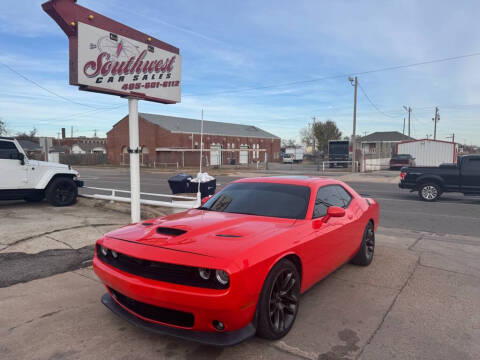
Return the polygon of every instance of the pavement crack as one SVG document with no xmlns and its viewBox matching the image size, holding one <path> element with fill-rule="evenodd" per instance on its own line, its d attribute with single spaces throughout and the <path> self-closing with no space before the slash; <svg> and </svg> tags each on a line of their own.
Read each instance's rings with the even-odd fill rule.
<svg viewBox="0 0 480 360">
<path fill-rule="evenodd" d="M 385 322 L 386 318 L 396 303 L 398 298 L 408 284 L 410 280 L 413 276 L 416 270 L 420 264 L 420 256 L 418 256 L 417 260 L 413 269 L 404 283 L 398 292 L 395 296 L 392 302 L 383 316 L 380 322 L 372 334 L 368 339 L 367 341 L 355 358 L 355 359 L 359 359 L 362 355 L 365 349 L 371 342 Z"/>
<path fill-rule="evenodd" d="M 51 236 L 47 235 L 43 235 L 49 239 L 53 240 L 54 241 L 62 244 L 73 250 L 75 249 L 69 244 L 63 241 L 56 239 Z"/>
<path fill-rule="evenodd" d="M 89 224 L 87 225 L 83 224 L 70 227 L 52 230 L 19 239 L 7 245 L 10 247 L 18 244 L 38 237 L 45 236 L 56 233 L 64 231 L 78 229 L 88 227 L 97 227 L 106 226 L 119 225 L 117 226 L 126 225 L 123 223 L 102 223 L 98 224 Z"/>
<path fill-rule="evenodd" d="M 291 346 L 280 340 L 273 343 L 269 343 L 269 345 L 277 350 L 302 359 L 313 360 L 317 360 L 320 354 L 315 352 L 309 352 L 293 346 Z"/>
<path fill-rule="evenodd" d="M 408 249 L 409 250 L 414 251 L 414 247 L 418 244 L 418 242 L 424 238 L 424 234 L 421 234 L 414 242 L 414 243 L 409 246 Z"/>
</svg>

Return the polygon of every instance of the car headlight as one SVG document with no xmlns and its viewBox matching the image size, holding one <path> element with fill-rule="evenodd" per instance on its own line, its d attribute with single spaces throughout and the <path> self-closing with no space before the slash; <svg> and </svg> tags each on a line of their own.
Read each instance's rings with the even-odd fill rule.
<svg viewBox="0 0 480 360">
<path fill-rule="evenodd" d="M 100 247 L 101 251 L 101 253 L 104 254 L 102 255 L 106 257 L 108 254 L 108 249 L 106 247 L 102 246 Z"/>
<path fill-rule="evenodd" d="M 211 272 L 211 270 L 206 268 L 199 268 L 198 271 L 201 278 L 205 280 L 209 280 Z"/>
<path fill-rule="evenodd" d="M 216 270 L 216 279 L 219 283 L 223 285 L 227 285 L 229 282 L 229 276 L 225 271 L 221 270 Z"/>
</svg>

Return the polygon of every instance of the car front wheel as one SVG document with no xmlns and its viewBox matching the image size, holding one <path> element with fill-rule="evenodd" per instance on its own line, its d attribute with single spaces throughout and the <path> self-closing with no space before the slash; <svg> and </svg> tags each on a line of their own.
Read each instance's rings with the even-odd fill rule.
<svg viewBox="0 0 480 360">
<path fill-rule="evenodd" d="M 54 206 L 68 206 L 74 204 L 76 201 L 78 193 L 78 189 L 76 184 L 71 178 L 65 177 L 56 178 L 51 182 L 46 191 L 46 197 L 50 204 Z"/>
<path fill-rule="evenodd" d="M 424 201 L 431 202 L 435 201 L 439 198 L 441 194 L 441 190 L 439 186 L 433 183 L 427 183 L 422 185 L 421 185 L 419 189 L 419 195 L 420 199 Z"/>
<path fill-rule="evenodd" d="M 267 277 L 260 297 L 258 313 L 257 335 L 260 337 L 273 340 L 279 339 L 286 335 L 292 327 L 298 312 L 301 280 L 300 275 L 295 265 L 289 259 L 283 259 L 275 265 Z"/>
</svg>

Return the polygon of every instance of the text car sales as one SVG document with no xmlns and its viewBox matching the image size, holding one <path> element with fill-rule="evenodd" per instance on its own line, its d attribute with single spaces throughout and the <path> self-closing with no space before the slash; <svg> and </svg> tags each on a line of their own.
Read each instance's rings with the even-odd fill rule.
<svg viewBox="0 0 480 360">
<path fill-rule="evenodd" d="M 133 56 L 127 61 L 114 61 L 110 60 L 111 56 L 108 52 L 103 52 L 99 54 L 96 61 L 90 61 L 86 63 L 83 68 L 84 75 L 90 78 L 96 78 L 95 82 L 99 84 L 104 82 L 108 83 L 119 82 L 130 82 L 123 85 L 124 90 L 130 90 L 142 88 L 151 88 L 179 86 L 180 81 L 157 81 L 159 80 L 170 79 L 176 57 L 175 55 L 170 58 L 157 60 L 143 60 L 148 52 L 144 50 L 137 57 Z M 143 84 L 137 82 L 146 80 L 157 80 Z"/>
</svg>

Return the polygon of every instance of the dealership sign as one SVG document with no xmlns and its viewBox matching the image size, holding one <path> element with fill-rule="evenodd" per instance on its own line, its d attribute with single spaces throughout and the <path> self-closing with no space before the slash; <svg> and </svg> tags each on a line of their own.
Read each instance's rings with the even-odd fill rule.
<svg viewBox="0 0 480 360">
<path fill-rule="evenodd" d="M 82 90 L 125 96 L 163 103 L 175 103 L 181 101 L 181 69 L 182 61 L 179 49 L 81 6 L 77 5 L 75 0 L 53 0 L 42 5 L 43 9 L 57 22 L 67 35 L 69 39 L 70 71 L 70 84 L 77 85 Z"/>
</svg>

